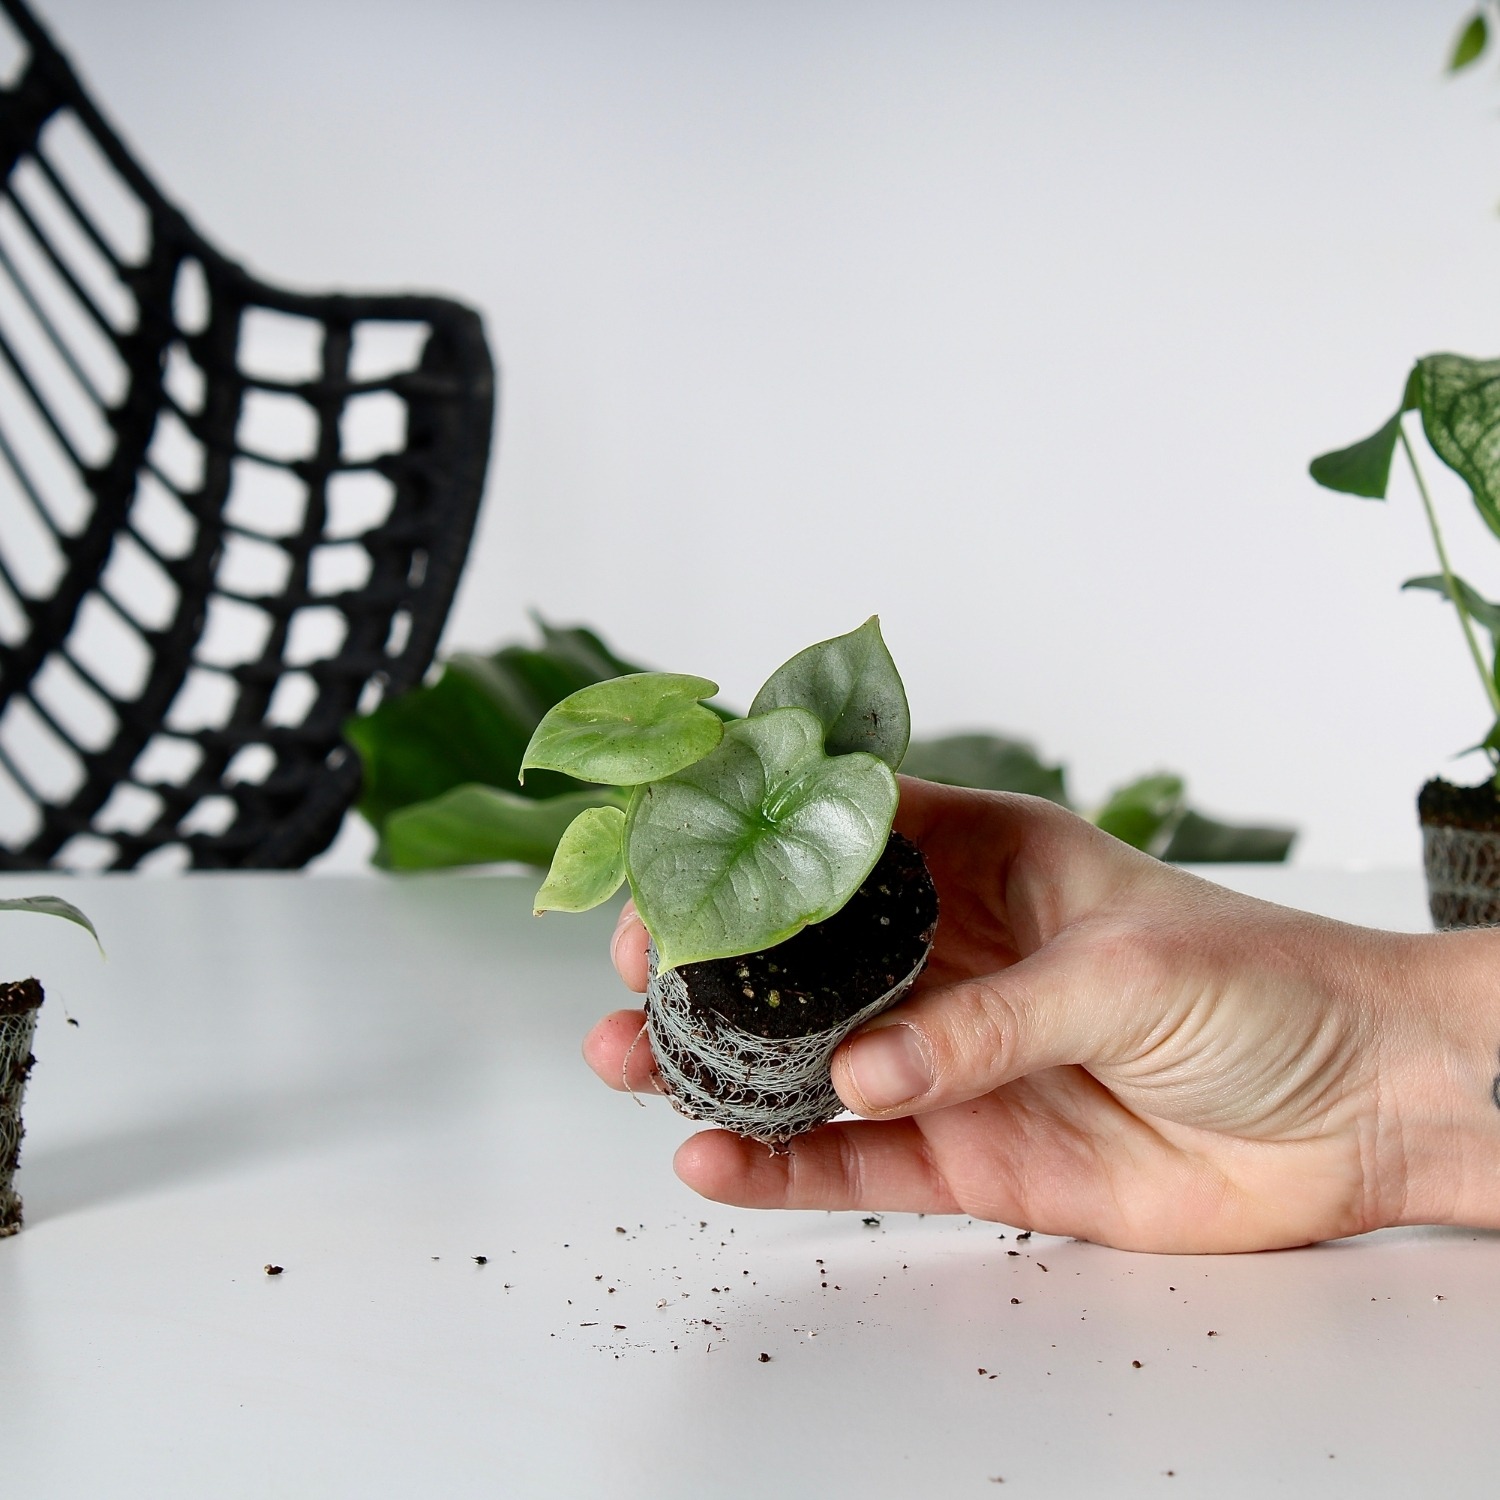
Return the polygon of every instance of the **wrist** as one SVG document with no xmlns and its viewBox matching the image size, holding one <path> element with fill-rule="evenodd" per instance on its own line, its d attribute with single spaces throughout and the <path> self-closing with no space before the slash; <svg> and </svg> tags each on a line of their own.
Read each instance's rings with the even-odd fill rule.
<svg viewBox="0 0 1500 1500">
<path fill-rule="evenodd" d="M 1500 930 L 1474 930 L 1407 938 L 1401 979 L 1386 996 L 1390 1009 L 1379 1019 L 1381 1137 L 1399 1159 L 1395 1177 L 1403 1186 L 1396 1203 L 1384 1205 L 1383 1222 L 1398 1224 L 1438 1223 L 1500 1228 Z"/>
</svg>

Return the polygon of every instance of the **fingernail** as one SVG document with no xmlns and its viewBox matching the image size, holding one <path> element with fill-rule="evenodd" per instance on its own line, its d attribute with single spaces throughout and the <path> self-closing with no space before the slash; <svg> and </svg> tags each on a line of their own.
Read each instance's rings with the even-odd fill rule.
<svg viewBox="0 0 1500 1500">
<path fill-rule="evenodd" d="M 913 1028 L 905 1024 L 894 1024 L 865 1033 L 854 1040 L 848 1052 L 848 1064 L 855 1090 L 872 1111 L 888 1110 L 924 1094 L 932 1085 L 930 1067 L 919 1037 Z"/>
</svg>

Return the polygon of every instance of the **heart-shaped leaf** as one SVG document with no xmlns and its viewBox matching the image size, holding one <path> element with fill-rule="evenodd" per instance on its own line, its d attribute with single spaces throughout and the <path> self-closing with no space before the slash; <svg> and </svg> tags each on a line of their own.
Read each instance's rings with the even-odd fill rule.
<svg viewBox="0 0 1500 1500">
<path fill-rule="evenodd" d="M 507 646 L 489 656 L 461 653 L 448 660 L 435 680 L 392 698 L 345 724 L 345 734 L 360 756 L 363 774 L 358 809 L 379 832 L 388 816 L 400 808 L 430 801 L 458 787 L 475 782 L 514 791 L 527 742 L 547 710 L 563 698 L 588 684 L 643 669 L 617 657 L 595 633 L 583 627 L 555 627 L 536 617 L 542 647 Z M 546 798 L 581 789 L 575 779 L 543 771 L 528 778 L 523 790 L 527 797 Z"/>
<path fill-rule="evenodd" d="M 886 844 L 897 801 L 895 776 L 883 761 L 868 753 L 825 754 L 823 723 L 806 709 L 784 707 L 728 725 L 721 743 L 709 756 L 666 780 L 638 790 L 627 814 L 626 852 L 632 890 L 639 912 L 657 946 L 661 968 L 768 948 L 841 909 L 873 867 Z"/>
<path fill-rule="evenodd" d="M 90 919 L 77 907 L 62 898 L 51 895 L 33 896 L 0 900 L 0 910 L 22 911 L 57 916 L 81 926 L 88 931 L 103 952 L 98 935 Z"/>
<path fill-rule="evenodd" d="M 593 685 L 575 692 L 551 709 L 539 724 L 523 757 L 522 773 L 534 767 L 562 772 L 582 780 L 630 787 L 669 776 L 707 755 L 723 737 L 723 721 L 699 701 L 718 692 L 717 684 L 698 676 L 664 673 L 638 673 Z"/>
<path fill-rule="evenodd" d="M 514 861 L 546 867 L 569 824 L 586 809 L 620 804 L 610 792 L 587 790 L 541 800 L 483 785 L 471 784 L 457 787 L 439 797 L 398 810 L 387 818 L 376 862 L 396 870 L 411 870 Z"/>
<path fill-rule="evenodd" d="M 1419 403 L 1425 433 L 1433 451 L 1468 484 L 1480 514 L 1492 531 L 1500 536 L 1500 360 L 1478 360 L 1448 352 L 1423 357 L 1416 366 L 1420 381 Z"/>
<path fill-rule="evenodd" d="M 548 874 L 534 901 L 534 913 L 538 915 L 550 910 L 581 912 L 598 905 L 616 893 L 626 877 L 624 848 L 625 812 L 617 806 L 591 808 L 579 814 L 565 831 L 559 843 Z"/>
<path fill-rule="evenodd" d="M 900 767 L 910 739 L 910 713 L 902 681 L 881 634 L 877 617 L 872 617 L 855 631 L 812 645 L 791 658 L 769 678 L 752 703 L 751 716 L 788 706 L 812 712 L 823 725 L 825 748 L 831 755 L 861 751 L 875 755 L 894 770 Z"/>
</svg>

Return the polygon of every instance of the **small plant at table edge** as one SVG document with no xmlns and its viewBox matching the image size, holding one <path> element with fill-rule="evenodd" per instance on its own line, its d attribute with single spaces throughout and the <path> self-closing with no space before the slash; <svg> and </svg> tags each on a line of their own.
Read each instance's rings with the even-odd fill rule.
<svg viewBox="0 0 1500 1500">
<path fill-rule="evenodd" d="M 704 705 L 719 689 L 708 679 L 672 673 L 635 673 L 580 689 L 552 708 L 538 726 L 523 759 L 522 777 L 534 767 L 625 790 L 621 802 L 585 809 L 567 826 L 535 903 L 537 911 L 583 911 L 604 902 L 626 883 L 656 948 L 659 969 L 764 950 L 837 913 L 856 892 L 886 847 L 899 797 L 895 777 L 910 740 L 910 715 L 901 679 L 874 616 L 855 631 L 809 646 L 776 670 L 754 698 L 748 717 L 728 721 Z"/>
<path fill-rule="evenodd" d="M 9 981 L 0 985 L 0 1239 L 14 1235 L 22 1226 L 22 1204 L 12 1185 L 23 1135 L 22 1112 L 23 1096 L 33 1060 L 30 1051 L 38 1009 L 42 1003 L 42 990 L 34 979 Z M 89 919 L 77 907 L 57 896 L 43 895 L 0 900 L 0 911 L 26 911 L 61 917 L 85 928 L 99 945 L 98 935 Z"/>
</svg>

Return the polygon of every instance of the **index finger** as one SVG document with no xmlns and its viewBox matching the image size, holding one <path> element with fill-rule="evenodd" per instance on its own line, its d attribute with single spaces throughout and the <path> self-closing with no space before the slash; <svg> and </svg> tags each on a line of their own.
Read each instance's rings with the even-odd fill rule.
<svg viewBox="0 0 1500 1500">
<path fill-rule="evenodd" d="M 628 988 L 638 993 L 645 993 L 648 981 L 647 934 L 632 902 L 628 899 L 622 908 L 611 943 L 611 957 L 615 967 Z"/>
</svg>

